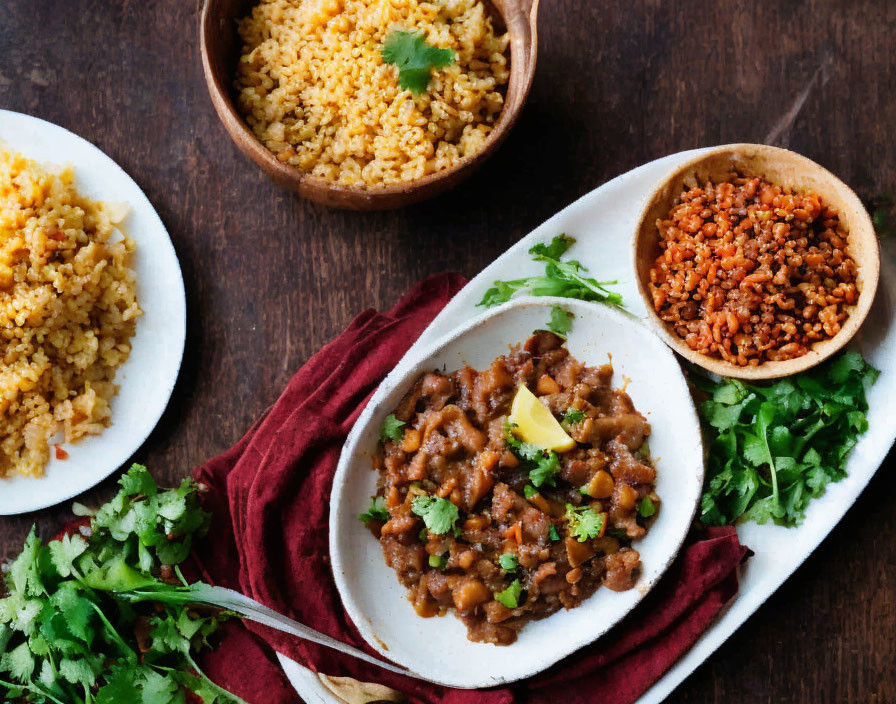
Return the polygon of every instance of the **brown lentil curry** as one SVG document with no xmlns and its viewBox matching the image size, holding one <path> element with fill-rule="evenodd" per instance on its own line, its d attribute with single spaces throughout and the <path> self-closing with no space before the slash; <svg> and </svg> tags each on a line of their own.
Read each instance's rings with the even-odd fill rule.
<svg viewBox="0 0 896 704">
<path fill-rule="evenodd" d="M 467 627 L 469 640 L 503 645 L 516 641 L 517 633 L 526 623 L 578 605 L 601 585 L 617 591 L 633 588 L 640 566 L 640 554 L 631 547 L 631 540 L 644 535 L 660 503 L 654 491 L 655 471 L 647 458 L 645 440 L 651 429 L 624 390 L 611 388 L 612 366 L 588 367 L 574 359 L 555 334 L 540 331 L 480 372 L 467 367 L 447 375 L 437 372 L 423 374 L 395 410 L 394 417 L 405 424 L 401 438 L 385 441 L 374 462 L 388 518 L 368 523 L 380 540 L 387 564 L 396 572 L 420 616 L 433 616 L 454 608 Z M 508 418 L 511 402 L 520 385 L 526 385 L 556 417 L 572 419 L 563 426 L 576 442 L 573 450 L 559 454 L 542 452 L 538 457 L 549 470 L 536 491 L 526 449 L 509 433 Z M 447 508 L 437 532 L 427 529 L 419 507 L 440 502 Z"/>
<path fill-rule="evenodd" d="M 661 252 L 650 271 L 650 289 L 655 310 L 693 350 L 742 366 L 795 358 L 806 354 L 813 343 L 836 336 L 859 296 L 855 262 L 847 251 L 848 236 L 836 210 L 824 204 L 817 194 L 796 195 L 758 178 L 744 178 L 734 174 L 725 182 L 692 188 L 682 194 L 665 219 L 657 222 Z"/>
</svg>

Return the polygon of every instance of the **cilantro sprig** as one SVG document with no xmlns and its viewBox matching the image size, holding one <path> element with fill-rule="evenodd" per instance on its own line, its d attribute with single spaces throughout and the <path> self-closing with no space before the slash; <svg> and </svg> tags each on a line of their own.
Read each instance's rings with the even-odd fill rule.
<svg viewBox="0 0 896 704">
<path fill-rule="evenodd" d="M 562 234 L 553 238 L 549 244 L 539 243 L 528 250 L 534 261 L 545 264 L 545 274 L 507 281 L 497 280 L 493 286 L 487 290 L 478 305 L 486 308 L 505 303 L 518 292 L 536 296 L 557 296 L 595 302 L 603 302 L 618 306 L 622 306 L 622 296 L 618 293 L 610 290 L 605 287 L 619 282 L 615 281 L 598 281 L 586 275 L 589 270 L 576 260 L 561 261 L 560 257 L 576 242 L 574 238 Z"/>
<path fill-rule="evenodd" d="M 411 511 L 422 518 L 428 531 L 436 535 L 441 535 L 451 532 L 459 518 L 459 511 L 456 505 L 445 498 L 429 496 L 416 496 L 412 502 Z"/>
<path fill-rule="evenodd" d="M 606 518 L 605 514 L 596 512 L 588 505 L 576 507 L 567 503 L 565 516 L 568 534 L 579 542 L 585 542 L 590 539 L 600 537 L 604 530 Z"/>
<path fill-rule="evenodd" d="M 557 475 L 561 468 L 559 458 L 556 452 L 543 450 L 535 445 L 520 440 L 514 435 L 513 430 L 514 425 L 508 421 L 505 425 L 505 444 L 524 464 L 524 469 L 528 470 L 530 483 L 535 487 L 539 488 L 545 485 L 550 486 L 555 486 Z"/>
<path fill-rule="evenodd" d="M 382 58 L 385 63 L 397 65 L 399 71 L 398 82 L 402 89 L 411 91 L 417 95 L 427 91 L 432 75 L 432 70 L 450 65 L 456 60 L 454 50 L 438 48 L 430 45 L 425 41 L 422 32 L 413 32 L 394 30 L 386 38 L 381 51 Z"/>
<path fill-rule="evenodd" d="M 388 509 L 386 507 L 384 498 L 381 496 L 371 497 L 371 506 L 363 513 L 359 515 L 359 519 L 367 526 L 373 521 L 385 522 L 389 520 L 390 516 Z"/>
<path fill-rule="evenodd" d="M 194 539 L 207 531 L 209 516 L 199 508 L 196 484 L 189 479 L 173 490 L 161 491 L 144 467 L 135 464 L 122 478 L 120 492 L 97 512 L 86 535 L 72 534 L 43 545 L 32 528 L 19 556 L 10 564 L 3 579 L 5 596 L 0 602 L 0 690 L 6 702 L 70 704 L 108 704 L 130 702 L 149 704 L 183 704 L 187 691 L 199 696 L 206 704 L 246 704 L 217 686 L 204 675 L 193 658 L 225 616 L 217 612 L 196 612 L 185 603 L 203 601 L 202 592 L 217 589 L 206 585 L 186 585 L 177 565 L 185 559 Z M 182 584 L 170 584 L 160 578 L 166 571 L 176 573 Z M 154 602 L 142 607 L 141 600 Z"/>
<path fill-rule="evenodd" d="M 574 314 L 567 311 L 560 306 L 555 305 L 551 308 L 550 321 L 547 326 L 548 330 L 565 339 L 572 328 Z"/>
<path fill-rule="evenodd" d="M 399 442 L 404 438 L 404 432 L 405 422 L 398 420 L 394 414 L 390 413 L 384 420 L 380 432 L 380 440 L 384 443 L 388 441 Z"/>
<path fill-rule="evenodd" d="M 585 420 L 586 415 L 582 410 L 570 408 L 565 414 L 560 424 L 567 430 L 572 426 L 577 424 Z"/>
<path fill-rule="evenodd" d="M 701 501 L 701 522 L 713 525 L 729 524 L 739 521 L 772 522 L 786 526 L 796 526 L 803 520 L 808 502 L 824 493 L 828 484 L 844 479 L 847 455 L 868 427 L 866 391 L 880 374 L 855 351 L 849 351 L 812 370 L 767 384 L 749 384 L 731 379 L 713 379 L 694 369 L 691 375 L 692 382 L 709 397 L 699 408 L 701 419 L 709 440 L 706 483 Z"/>
</svg>

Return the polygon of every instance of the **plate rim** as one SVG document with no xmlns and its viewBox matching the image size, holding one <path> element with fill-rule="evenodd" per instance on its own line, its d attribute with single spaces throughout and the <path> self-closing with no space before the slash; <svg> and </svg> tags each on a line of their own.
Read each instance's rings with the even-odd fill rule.
<svg viewBox="0 0 896 704">
<path fill-rule="evenodd" d="M 103 470 L 86 480 L 47 498 L 8 506 L 3 503 L 4 492 L 0 491 L 0 516 L 13 516 L 26 514 L 52 507 L 74 498 L 98 485 L 116 473 L 142 446 L 155 429 L 167 409 L 179 378 L 186 346 L 187 320 L 186 288 L 178 256 L 169 232 L 155 207 L 139 184 L 110 156 L 92 142 L 68 129 L 42 118 L 16 111 L 0 109 L 0 125 L 19 122 L 22 126 L 33 125 L 47 132 L 49 137 L 56 135 L 79 147 L 92 152 L 97 159 L 106 163 L 110 177 L 119 178 L 138 195 L 145 212 L 146 228 L 158 231 L 160 235 L 157 247 L 169 255 L 173 266 L 165 271 L 167 286 L 176 288 L 177 314 L 176 361 L 170 369 L 170 378 L 164 379 L 164 391 L 159 397 L 158 407 L 144 431 L 131 436 L 135 439 L 122 446 L 127 450 L 113 453 L 116 458 L 107 471 Z M 62 166 L 72 163 L 64 158 L 55 160 L 38 158 L 23 151 L 10 141 L 9 132 L 4 132 L 0 137 L 9 149 L 44 165 L 49 164 Z M 37 489 L 40 481 L 48 481 L 51 475 L 46 474 L 40 477 L 23 479 L 16 476 L 0 480 L 0 490 L 6 480 L 26 481 Z M 103 433 L 83 439 L 98 441 L 103 437 Z M 72 164 L 77 183 L 79 164 Z M 129 216 L 134 215 L 134 202 L 128 202 L 131 209 Z M 129 237 L 131 232 L 123 230 Z M 113 409 L 112 425 L 115 418 Z M 142 283 L 138 277 L 138 287 Z"/>
</svg>

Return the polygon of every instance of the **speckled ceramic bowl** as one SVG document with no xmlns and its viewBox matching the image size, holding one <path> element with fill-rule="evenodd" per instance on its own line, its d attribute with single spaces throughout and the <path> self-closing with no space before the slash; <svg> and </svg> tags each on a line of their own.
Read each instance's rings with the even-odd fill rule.
<svg viewBox="0 0 896 704">
<path fill-rule="evenodd" d="M 406 667 L 422 678 L 450 686 L 466 688 L 488 687 L 529 677 L 597 638 L 630 612 L 658 580 L 677 554 L 696 510 L 703 479 L 703 455 L 699 423 L 687 386 L 675 356 L 653 333 L 630 316 L 606 306 L 565 299 L 525 297 L 478 316 L 420 354 L 404 359 L 380 386 L 356 424 L 343 449 L 331 496 L 330 550 L 334 575 L 345 609 L 369 645 L 386 658 Z M 658 470 L 656 489 L 663 506 L 647 537 L 634 543 L 642 557 L 642 572 L 634 590 L 618 593 L 602 588 L 578 607 L 526 625 L 513 645 L 503 647 L 467 641 L 465 626 L 453 615 L 426 619 L 418 616 L 392 569 L 386 566 L 380 545 L 356 517 L 366 509 L 377 485 L 370 458 L 376 447 L 381 424 L 421 373 L 435 368 L 453 370 L 468 365 L 482 370 L 512 345 L 523 341 L 535 330 L 546 326 L 552 305 L 560 305 L 576 316 L 567 344 L 575 358 L 594 366 L 613 360 L 615 386 L 624 384 L 636 407 L 651 423 L 650 447 Z"/>
</svg>

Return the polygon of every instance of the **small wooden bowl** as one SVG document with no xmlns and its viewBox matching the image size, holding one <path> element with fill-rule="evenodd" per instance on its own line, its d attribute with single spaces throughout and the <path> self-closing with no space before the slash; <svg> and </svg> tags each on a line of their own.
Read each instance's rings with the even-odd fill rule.
<svg viewBox="0 0 896 704">
<path fill-rule="evenodd" d="M 536 22 L 539 0 L 490 0 L 493 6 L 503 19 L 510 36 L 510 75 L 503 109 L 496 124 L 479 153 L 448 169 L 430 174 L 415 181 L 376 188 L 336 185 L 281 162 L 257 138 L 234 107 L 232 84 L 241 45 L 236 32 L 236 21 L 247 13 L 253 4 L 252 0 L 204 0 L 200 26 L 200 44 L 204 74 L 213 104 L 225 128 L 238 147 L 280 186 L 297 192 L 300 196 L 331 207 L 358 210 L 377 210 L 399 208 L 433 196 L 458 184 L 484 162 L 500 145 L 517 119 L 531 88 L 537 55 Z"/>
<path fill-rule="evenodd" d="M 693 363 L 722 376 L 753 380 L 777 378 L 803 371 L 820 363 L 842 348 L 856 333 L 869 312 L 878 284 L 880 265 L 879 243 L 869 215 L 853 191 L 827 170 L 807 158 L 788 150 L 759 144 L 733 144 L 714 148 L 680 166 L 664 179 L 648 199 L 638 220 L 633 239 L 633 255 L 639 290 L 648 311 L 648 323 L 673 350 Z M 655 311 L 649 288 L 649 272 L 660 251 L 656 221 L 666 217 L 673 204 L 685 190 L 710 180 L 717 182 L 724 180 L 733 170 L 747 177 L 762 177 L 771 183 L 801 193 L 813 192 L 819 194 L 825 204 L 836 208 L 848 234 L 847 250 L 857 264 L 857 278 L 860 294 L 855 306 L 849 306 L 849 315 L 838 334 L 832 338 L 815 343 L 804 356 L 784 361 L 767 361 L 754 366 L 743 367 L 693 350 L 675 332 L 671 325 L 661 320 Z"/>
</svg>

